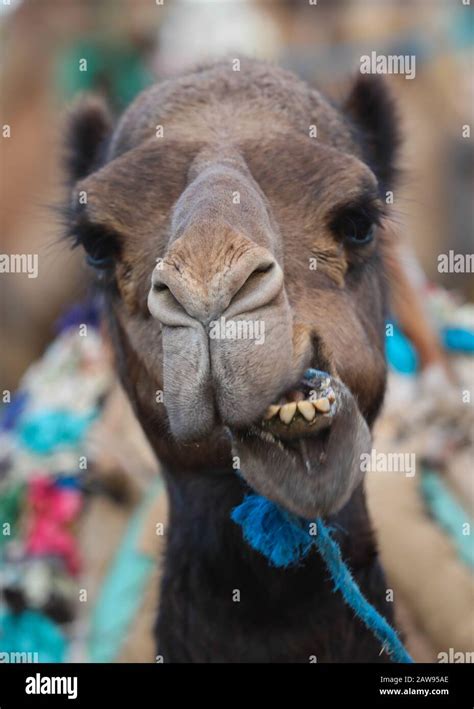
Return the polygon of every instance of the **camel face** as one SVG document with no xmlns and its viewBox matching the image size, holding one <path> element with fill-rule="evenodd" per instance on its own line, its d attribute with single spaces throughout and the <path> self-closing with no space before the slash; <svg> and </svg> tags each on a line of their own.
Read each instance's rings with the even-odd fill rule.
<svg viewBox="0 0 474 709">
<path fill-rule="evenodd" d="M 147 90 L 130 106 L 109 138 L 101 159 L 86 170 L 76 169 L 76 203 L 84 193 L 87 201 L 75 210 L 75 233 L 88 251 L 91 263 L 102 271 L 122 378 L 145 428 L 161 458 L 186 464 L 191 452 L 205 466 L 228 465 L 232 452 L 240 460 L 242 471 L 253 488 L 306 516 L 337 511 L 348 499 L 360 479 L 356 457 L 370 447 L 368 427 L 380 405 L 384 388 L 384 294 L 382 264 L 384 193 L 388 180 L 395 136 L 382 137 L 376 113 L 388 113 L 387 97 L 359 81 L 343 113 L 291 74 L 250 60 L 235 73 L 229 61 Z M 304 403 L 309 383 L 301 384 L 307 368 L 329 372 L 335 404 L 332 410 L 312 413 Z M 96 135 L 107 132 L 104 119 L 91 109 L 76 121 L 96 121 Z M 272 460 L 272 476 L 264 472 L 267 460 Z"/>
</svg>

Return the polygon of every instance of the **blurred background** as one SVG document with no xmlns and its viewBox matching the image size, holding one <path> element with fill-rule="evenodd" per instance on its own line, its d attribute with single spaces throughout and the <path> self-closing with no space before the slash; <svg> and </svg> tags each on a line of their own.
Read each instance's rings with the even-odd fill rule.
<svg viewBox="0 0 474 709">
<path fill-rule="evenodd" d="M 376 437 L 377 450 L 414 452 L 421 466 L 414 478 L 389 472 L 369 474 L 369 497 L 387 571 L 410 647 L 418 659 L 439 661 L 439 652 L 474 652 L 471 519 L 474 507 L 472 440 L 472 361 L 474 282 L 468 268 L 439 270 L 439 255 L 471 253 L 473 233 L 472 59 L 473 17 L 471 5 L 460 0 L 317 0 L 101 0 L 4 0 L 0 5 L 1 67 L 0 254 L 38 254 L 38 278 L 19 273 L 0 273 L 2 429 L 0 471 L 0 610 L 0 653 L 23 649 L 53 660 L 154 660 L 150 632 L 156 600 L 156 559 L 163 536 L 149 532 L 146 519 L 166 523 L 166 501 L 156 477 L 156 465 L 113 378 L 108 349 L 89 292 L 82 253 L 70 251 L 56 207 L 66 199 L 62 164 L 65 113 L 78 94 L 91 91 L 104 95 L 116 115 L 145 87 L 212 57 L 247 55 L 267 59 L 293 71 L 337 100 L 343 98 L 364 54 L 416 55 L 416 77 L 386 76 L 398 103 L 404 139 L 401 161 L 402 179 L 393 199 L 400 270 L 412 290 L 395 301 L 392 326 L 386 341 L 392 376 L 386 406 Z M 77 328 L 87 323 L 90 337 L 80 339 Z M 134 586 L 122 570 L 134 568 Z"/>
</svg>

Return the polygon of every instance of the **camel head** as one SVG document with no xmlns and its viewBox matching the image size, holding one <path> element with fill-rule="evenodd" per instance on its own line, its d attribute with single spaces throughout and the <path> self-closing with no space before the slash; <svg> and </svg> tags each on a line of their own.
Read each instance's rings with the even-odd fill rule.
<svg viewBox="0 0 474 709">
<path fill-rule="evenodd" d="M 100 104 L 90 101 L 78 106 L 72 116 L 70 173 L 73 179 L 71 233 L 82 247 L 104 290 L 119 372 L 145 431 L 168 470 L 231 470 L 234 458 L 251 487 L 304 516 L 336 512 L 349 498 L 361 479 L 358 455 L 370 448 L 369 428 L 382 402 L 385 382 L 384 335 L 385 295 L 383 260 L 386 189 L 390 189 L 397 138 L 391 102 L 379 80 L 358 79 L 345 103 L 337 108 L 290 73 L 249 59 L 235 72 L 231 61 L 204 67 L 194 73 L 151 87 L 136 99 L 114 127 Z M 331 406 L 307 407 L 312 394 L 328 400 Z M 316 373 L 304 375 L 310 369 L 329 373 L 330 380 Z"/>
</svg>

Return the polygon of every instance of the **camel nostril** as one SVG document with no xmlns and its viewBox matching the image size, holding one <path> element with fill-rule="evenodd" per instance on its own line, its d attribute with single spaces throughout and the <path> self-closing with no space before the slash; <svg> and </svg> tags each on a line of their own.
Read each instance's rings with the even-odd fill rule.
<svg viewBox="0 0 474 709">
<path fill-rule="evenodd" d="M 274 266 L 273 262 L 256 268 L 253 273 L 257 274 L 262 273 L 266 273 L 270 271 Z"/>
<path fill-rule="evenodd" d="M 167 284 L 153 279 L 148 296 L 148 309 L 151 315 L 163 325 L 176 326 L 188 326 L 190 318 Z"/>
<path fill-rule="evenodd" d="M 238 315 L 241 313 L 255 311 L 259 308 L 270 305 L 279 295 L 283 288 L 283 274 L 282 270 L 276 261 L 272 258 L 265 257 L 260 264 L 253 268 L 238 290 L 234 294 L 229 304 L 228 313 L 229 317 Z"/>
<path fill-rule="evenodd" d="M 225 312 L 229 316 L 239 315 L 270 304 L 279 294 L 283 286 L 283 273 L 275 258 L 267 251 L 257 247 L 246 249 L 242 257 L 229 263 L 225 262 L 218 268 L 202 270 L 197 278 L 195 265 L 188 266 L 179 270 L 169 261 L 153 272 L 148 302 L 150 313 L 164 324 L 173 325 L 182 325 L 186 317 L 193 319 L 205 325 Z"/>
<path fill-rule="evenodd" d="M 251 293 L 258 293 L 272 277 L 268 275 L 273 270 L 276 265 L 274 261 L 270 263 L 265 263 L 254 268 L 240 286 L 233 295 L 230 302 L 232 305 L 241 299 L 243 295 Z"/>
</svg>

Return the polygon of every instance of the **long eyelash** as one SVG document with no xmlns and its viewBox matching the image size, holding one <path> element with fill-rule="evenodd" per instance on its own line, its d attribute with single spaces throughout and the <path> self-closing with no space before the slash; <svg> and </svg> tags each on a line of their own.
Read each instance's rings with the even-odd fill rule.
<svg viewBox="0 0 474 709">
<path fill-rule="evenodd" d="M 81 246 L 90 254 L 102 251 L 110 253 L 111 257 L 116 257 L 120 251 L 120 245 L 118 235 L 112 231 L 101 225 L 93 224 L 83 219 L 79 219 L 72 225 L 71 234 L 73 240 L 72 247 L 75 248 Z"/>
<path fill-rule="evenodd" d="M 363 220 L 370 224 L 380 225 L 386 213 L 381 202 L 374 199 L 370 200 L 365 199 L 361 200 L 355 200 L 344 205 L 340 205 L 333 210 L 329 216 L 328 223 L 329 227 L 334 233 L 338 234 L 343 224 L 347 224 L 348 220 L 356 225 L 357 220 Z"/>
</svg>

